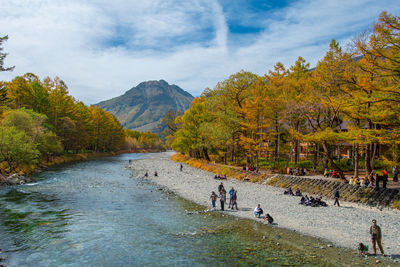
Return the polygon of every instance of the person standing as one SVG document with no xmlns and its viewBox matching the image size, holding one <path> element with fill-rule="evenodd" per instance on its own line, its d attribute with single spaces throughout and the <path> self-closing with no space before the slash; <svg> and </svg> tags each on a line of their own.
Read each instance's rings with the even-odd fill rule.
<svg viewBox="0 0 400 267">
<path fill-rule="evenodd" d="M 218 191 L 221 195 L 221 193 L 223 189 L 225 191 L 222 181 L 218 187 Z"/>
<path fill-rule="evenodd" d="M 393 167 L 393 180 L 394 182 L 398 182 L 398 174 L 399 172 L 398 167 L 397 165 Z"/>
<path fill-rule="evenodd" d="M 224 190 L 222 190 L 219 197 L 220 199 L 221 207 L 221 211 L 224 211 L 224 205 L 226 201 L 226 191 Z"/>
<path fill-rule="evenodd" d="M 180 169 L 181 173 L 183 169 L 183 165 L 181 164 L 180 164 Z"/>
<path fill-rule="evenodd" d="M 388 179 L 388 172 L 386 168 L 382 171 L 383 177 L 382 176 L 383 180 L 382 178 L 383 186 L 381 187 L 386 188 L 386 186 Z"/>
<path fill-rule="evenodd" d="M 232 210 L 234 209 L 234 205 L 237 211 L 238 210 L 237 203 L 237 190 L 234 190 L 234 192 L 232 198 Z"/>
<path fill-rule="evenodd" d="M 372 241 L 374 255 L 376 255 L 376 243 L 378 243 L 379 248 L 383 256 L 385 256 L 382 246 L 381 242 L 382 236 L 381 229 L 377 224 L 375 219 L 372 220 L 372 226 L 370 227 L 371 243 Z"/>
<path fill-rule="evenodd" d="M 235 191 L 233 187 L 232 187 L 229 192 L 228 191 L 230 197 L 229 202 L 228 208 L 231 208 L 231 205 L 233 210 L 233 200 L 232 198 Z"/>
<path fill-rule="evenodd" d="M 212 206 L 214 211 L 216 208 L 216 201 L 218 197 L 213 190 L 212 193 L 210 197 L 210 198 L 212 202 Z"/>
<path fill-rule="evenodd" d="M 338 189 L 336 189 L 334 195 L 335 200 L 334 205 L 336 205 L 336 203 L 339 208 L 340 206 L 339 201 L 340 195 Z"/>
</svg>

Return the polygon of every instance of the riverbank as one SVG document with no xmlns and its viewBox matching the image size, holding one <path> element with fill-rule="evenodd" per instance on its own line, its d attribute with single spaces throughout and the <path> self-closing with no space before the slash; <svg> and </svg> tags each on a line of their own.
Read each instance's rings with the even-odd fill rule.
<svg viewBox="0 0 400 267">
<path fill-rule="evenodd" d="M 328 178 L 321 175 L 298 176 L 275 173 L 270 170 L 261 170 L 257 172 L 243 170 L 242 168 L 236 166 L 210 163 L 204 160 L 192 158 L 178 153 L 171 156 L 171 159 L 188 165 L 197 168 L 220 175 L 224 175 L 241 180 L 248 179 L 252 182 L 262 182 L 266 181 L 267 184 L 276 187 L 298 189 L 309 194 L 317 192 L 319 196 L 330 198 L 337 188 L 340 192 L 341 200 L 367 205 L 373 207 L 377 207 L 381 209 L 386 208 L 391 208 L 400 210 L 400 191 L 398 182 L 389 181 L 387 188 L 380 187 L 379 189 L 368 187 L 362 187 L 358 185 L 352 185 L 343 180 L 332 178 Z"/>
<path fill-rule="evenodd" d="M 142 149 L 140 150 L 122 150 L 114 152 L 98 152 L 86 153 L 68 154 L 59 156 L 55 156 L 51 157 L 46 161 L 42 161 L 36 166 L 31 166 L 25 170 L 14 173 L 4 174 L 0 174 L 0 186 L 5 186 L 9 185 L 22 184 L 32 182 L 32 180 L 29 175 L 36 172 L 40 172 L 48 169 L 51 167 L 59 165 L 87 160 L 97 158 L 107 157 L 114 156 L 126 153 L 150 153 L 165 152 L 155 149 Z"/>
<path fill-rule="evenodd" d="M 229 215 L 261 221 L 253 217 L 253 209 L 259 202 L 265 213 L 273 215 L 278 227 L 287 228 L 308 235 L 323 238 L 338 246 L 355 249 L 358 243 L 362 242 L 370 245 L 369 229 L 372 219 L 376 219 L 383 231 L 383 244 L 386 254 L 398 258 L 400 254 L 400 242 L 398 238 L 400 234 L 400 213 L 392 210 L 380 210 L 366 206 L 347 202 L 343 202 L 341 207 L 332 206 L 333 200 L 327 200 L 329 206 L 317 208 L 307 207 L 298 204 L 300 199 L 292 196 L 284 195 L 282 189 L 258 183 L 252 183 L 229 178 L 223 181 L 226 191 L 233 187 L 238 191 L 238 201 L 239 211 L 226 211 Z M 149 178 L 158 184 L 166 187 L 175 192 L 180 196 L 203 206 L 210 207 L 209 197 L 212 191 L 216 191 L 221 181 L 213 179 L 215 174 L 184 165 L 182 173 L 179 168 L 180 164 L 169 159 L 171 154 L 165 153 L 153 154 L 151 158 L 133 161 L 129 166 L 133 171 L 135 176 L 143 177 L 146 171 L 149 173 Z M 158 174 L 157 178 L 153 175 L 156 170 Z"/>
<path fill-rule="evenodd" d="M 38 165 L 17 173 L 4 174 L 4 175 L 0 174 L 0 186 L 5 186 L 9 185 L 22 184 L 32 182 L 32 179 L 27 175 L 29 175 L 35 172 L 40 172 L 48 169 L 48 168 L 62 164 L 71 163 L 91 159 L 105 157 L 113 156 L 125 153 L 125 151 L 119 151 L 115 152 L 99 152 L 87 153 L 69 154 L 58 156 L 50 157 L 48 161 L 41 161 Z"/>
</svg>

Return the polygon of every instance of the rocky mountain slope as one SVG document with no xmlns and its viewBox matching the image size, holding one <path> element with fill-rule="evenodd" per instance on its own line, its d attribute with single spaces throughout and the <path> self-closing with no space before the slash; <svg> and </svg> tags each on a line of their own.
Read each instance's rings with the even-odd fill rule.
<svg viewBox="0 0 400 267">
<path fill-rule="evenodd" d="M 157 81 L 151 81 L 143 82 L 127 91 L 123 95 L 98 103 L 97 105 L 115 115 L 125 128 L 141 131 L 149 131 L 158 132 L 161 130 L 160 126 L 161 120 L 169 110 L 177 110 L 183 112 L 189 108 L 191 103 L 194 98 L 191 94 L 187 92 L 175 85 L 169 85 L 165 80 L 161 80 Z"/>
</svg>

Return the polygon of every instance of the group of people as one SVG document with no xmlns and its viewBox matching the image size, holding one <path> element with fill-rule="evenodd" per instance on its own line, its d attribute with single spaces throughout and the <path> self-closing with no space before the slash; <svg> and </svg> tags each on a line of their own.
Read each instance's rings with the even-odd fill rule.
<svg viewBox="0 0 400 267">
<path fill-rule="evenodd" d="M 315 197 L 311 196 L 309 198 L 306 194 L 304 197 L 298 188 L 295 192 L 290 188 L 283 192 L 288 195 L 297 196 L 301 196 L 300 204 L 307 206 L 315 207 L 322 206 L 327 206 L 326 202 L 322 201 L 322 197 Z M 373 254 L 371 255 L 376 255 L 376 244 L 377 244 L 383 256 L 385 256 L 381 241 L 382 239 L 382 235 L 381 228 L 376 224 L 376 220 L 374 219 L 370 228 L 370 232 L 371 240 L 373 248 Z M 219 197 L 221 205 L 221 210 L 224 211 L 225 204 L 226 200 L 226 191 L 222 182 L 221 182 L 218 187 L 219 196 L 213 191 L 210 197 L 212 204 L 213 210 L 217 209 L 216 208 L 216 202 Z M 237 203 L 237 191 L 232 187 L 229 191 L 229 204 L 228 208 L 234 209 L 238 210 Z M 368 255 L 368 245 L 364 245 L 363 243 L 359 243 L 358 250 L 358 255 Z M 259 203 L 254 210 L 254 216 L 261 219 L 264 212 Z M 270 224 L 272 224 L 274 220 L 270 214 L 266 214 L 263 218 L 263 222 L 267 222 Z M 336 189 L 334 195 L 335 200 L 334 205 L 340 206 L 339 201 L 340 195 L 338 189 Z M 217 175 L 213 178 L 218 179 L 217 177 Z M 399 174 L 394 172 L 397 176 Z M 225 177 L 221 179 L 226 179 L 226 175 Z M 385 172 L 382 174 L 385 175 Z"/>
<path fill-rule="evenodd" d="M 340 174 L 335 170 L 333 170 L 325 168 L 324 171 L 324 177 L 340 178 Z"/>
<path fill-rule="evenodd" d="M 292 169 L 294 168 L 288 168 L 287 170 L 287 174 L 290 175 L 301 176 L 305 176 L 306 174 L 306 169 L 301 167 L 295 167 L 297 168 Z"/>
<path fill-rule="evenodd" d="M 312 196 L 308 197 L 307 195 L 303 196 L 302 197 L 299 204 L 306 206 L 316 207 L 320 207 L 321 206 L 325 207 L 327 206 L 326 202 L 322 201 L 322 197 L 320 196 L 316 196 L 315 198 Z"/>
<path fill-rule="evenodd" d="M 388 179 L 388 172 L 386 168 L 382 171 L 382 176 L 377 173 L 376 173 L 374 178 L 374 171 L 373 171 L 366 177 L 360 177 L 362 178 L 356 177 L 351 177 L 349 180 L 349 184 L 353 185 L 357 185 L 363 187 L 369 187 L 378 189 L 380 188 L 380 184 L 382 181 L 382 188 L 386 188 L 387 187 Z M 393 181 L 397 182 L 398 178 L 398 175 L 394 169 L 394 172 Z"/>
<path fill-rule="evenodd" d="M 246 168 L 246 166 L 243 166 L 243 170 L 246 171 L 247 170 L 252 172 L 258 170 L 256 168 L 251 166 L 251 167 Z"/>
<path fill-rule="evenodd" d="M 225 175 L 221 176 L 223 175 L 217 175 L 217 173 L 214 177 L 214 179 L 221 180 L 226 180 L 227 178 L 227 176 Z"/>
<path fill-rule="evenodd" d="M 220 201 L 221 209 L 223 211 L 225 210 L 226 196 L 226 191 L 222 182 L 221 183 L 218 187 L 219 196 L 213 190 L 210 197 L 210 198 L 212 202 L 212 207 L 214 211 L 216 208 L 216 201 L 219 197 Z M 229 193 L 229 203 L 228 208 L 234 209 L 238 210 L 237 201 L 237 190 L 236 190 L 232 187 L 228 193 Z"/>
<path fill-rule="evenodd" d="M 149 176 L 147 170 L 146 173 L 145 172 L 144 177 L 148 177 Z M 154 173 L 154 176 L 158 176 L 158 174 L 156 170 Z"/>
<path fill-rule="evenodd" d="M 384 256 L 385 256 L 381 241 L 382 239 L 382 233 L 381 229 L 377 224 L 376 220 L 374 218 L 372 221 L 372 226 L 371 226 L 369 231 L 373 248 L 373 254 L 371 255 L 376 255 L 376 244 L 378 244 L 378 246 L 383 257 Z M 369 255 L 368 249 L 369 251 L 369 249 L 368 245 L 364 245 L 363 243 L 359 243 L 358 250 L 357 248 L 358 255 Z"/>
<path fill-rule="evenodd" d="M 263 213 L 263 209 L 262 209 L 260 204 L 259 204 L 255 207 L 254 212 L 254 216 L 258 218 L 261 218 L 261 216 L 264 212 Z M 272 224 L 274 220 L 271 215 L 267 213 L 264 217 L 264 218 L 263 222 L 267 221 L 270 224 Z"/>
<path fill-rule="evenodd" d="M 297 188 L 295 192 L 292 192 L 294 191 L 290 188 L 288 189 L 285 191 L 284 190 L 284 194 L 286 194 L 294 196 L 302 196 L 302 194 L 300 190 L 300 189 Z"/>
</svg>

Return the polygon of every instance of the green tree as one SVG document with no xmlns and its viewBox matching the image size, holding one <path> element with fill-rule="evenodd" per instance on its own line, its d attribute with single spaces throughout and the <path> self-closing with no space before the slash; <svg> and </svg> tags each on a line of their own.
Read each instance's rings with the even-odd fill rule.
<svg viewBox="0 0 400 267">
<path fill-rule="evenodd" d="M 39 152 L 29 136 L 23 131 L 16 129 L 18 128 L 4 126 L 0 125 L 0 162 L 4 161 L 7 163 L 9 168 L 8 171 L 11 172 L 15 171 L 21 164 L 36 164 L 38 160 L 39 156 Z"/>
<path fill-rule="evenodd" d="M 1 51 L 3 51 L 3 47 L 2 46 L 4 42 L 8 40 L 8 36 L 6 35 L 7 36 L 0 37 L 0 71 L 12 71 L 15 67 L 16 66 L 10 67 L 4 67 L 4 61 L 7 55 L 8 54 Z"/>
</svg>

